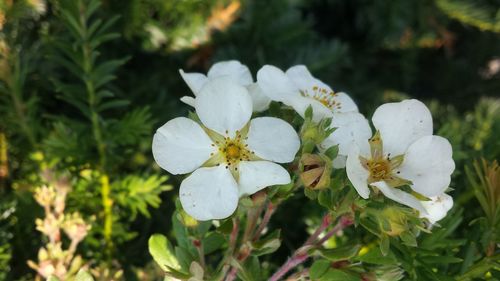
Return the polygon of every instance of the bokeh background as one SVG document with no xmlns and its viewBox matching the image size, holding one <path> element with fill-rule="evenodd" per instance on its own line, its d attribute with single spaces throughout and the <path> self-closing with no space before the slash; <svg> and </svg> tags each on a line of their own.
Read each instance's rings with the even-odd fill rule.
<svg viewBox="0 0 500 281">
<path fill-rule="evenodd" d="M 314 75 L 336 90 L 348 92 L 358 104 L 362 113 L 369 117 L 380 104 L 412 97 L 424 101 L 433 111 L 436 133 L 448 138 L 453 145 L 457 169 L 452 182 L 456 225 L 449 237 L 464 240 L 457 255 L 463 258 L 470 251 L 480 251 L 486 230 L 477 231 L 469 223 L 484 214 L 474 196 L 474 191 L 465 174 L 465 168 L 481 157 L 491 162 L 500 156 L 500 1 L 496 0 L 354 0 L 212 0 L 102 0 L 89 19 L 89 24 L 97 21 L 111 22 L 105 34 L 112 34 L 90 48 L 98 52 L 95 65 L 113 61 L 90 78 L 73 68 L 70 53 L 93 41 L 75 38 L 65 13 L 73 10 L 78 16 L 80 4 L 88 1 L 1 0 L 0 5 L 0 80 L 0 241 L 0 280 L 33 280 L 35 272 L 26 265 L 26 260 L 36 260 L 38 250 L 45 240 L 35 229 L 35 219 L 43 216 L 43 209 L 33 200 L 33 189 L 42 184 L 41 174 L 47 169 L 69 177 L 72 188 L 65 208 L 77 211 L 92 223 L 92 230 L 79 249 L 80 254 L 96 267 L 104 264 L 124 270 L 127 280 L 153 280 L 159 270 L 152 265 L 147 249 L 147 238 L 156 232 L 172 235 L 171 218 L 180 177 L 170 177 L 154 164 L 150 149 L 153 131 L 171 118 L 187 114 L 190 108 L 178 100 L 181 96 L 192 95 L 177 71 L 205 73 L 214 62 L 237 59 L 249 67 L 254 76 L 263 64 L 272 64 L 284 69 L 297 64 L 305 64 Z M 279 264 L 306 238 L 306 229 L 317 222 L 321 209 L 299 194 L 282 207 L 271 222 L 272 227 L 286 229 L 282 248 L 270 260 Z M 106 234 L 102 227 L 107 212 L 112 212 L 112 257 L 102 251 Z M 101 82 L 102 98 L 93 103 L 88 100 L 88 81 L 109 76 Z M 102 202 L 103 174 L 108 178 L 112 207 L 107 210 Z M 455 274 L 468 268 L 462 264 L 447 269 Z M 100 129 L 101 140 L 96 140 L 95 127 Z"/>
</svg>

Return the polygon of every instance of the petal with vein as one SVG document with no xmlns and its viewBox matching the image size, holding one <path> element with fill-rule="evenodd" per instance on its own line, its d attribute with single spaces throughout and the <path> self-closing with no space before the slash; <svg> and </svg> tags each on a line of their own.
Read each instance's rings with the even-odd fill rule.
<svg viewBox="0 0 500 281">
<path fill-rule="evenodd" d="M 197 96 L 199 92 L 200 92 L 202 88 L 208 80 L 208 79 L 204 74 L 198 73 L 185 73 L 181 68 L 179 71 L 181 76 L 193 93 L 195 97 L 196 96 Z"/>
<path fill-rule="evenodd" d="M 181 117 L 170 120 L 158 129 L 153 138 L 152 148 L 153 156 L 158 165 L 162 168 L 173 174 L 182 174 L 191 172 L 202 165 L 207 160 L 208 160 L 213 149 L 211 146 L 212 142 L 199 124 L 187 118 Z"/>
<path fill-rule="evenodd" d="M 368 199 L 370 192 L 367 182 L 369 177 L 369 172 L 362 165 L 360 158 L 360 151 L 357 146 L 353 146 L 348 154 L 346 162 L 346 169 L 347 175 L 353 186 L 361 197 L 365 199 Z"/>
<path fill-rule="evenodd" d="M 428 108 L 420 101 L 412 99 L 413 100 L 405 100 L 401 102 L 384 104 L 377 108 L 372 118 L 372 121 L 376 129 L 380 131 L 381 136 L 385 153 L 390 153 L 395 156 L 403 154 L 412 143 L 422 137 L 432 135 L 433 127 L 431 114 Z"/>
<path fill-rule="evenodd" d="M 179 194 L 181 203 L 184 210 L 195 219 L 203 221 L 215 219 L 221 219 L 229 217 L 236 210 L 238 203 L 238 189 L 237 184 L 230 172 L 222 166 L 202 168 L 195 171 L 181 183 Z"/>
<path fill-rule="evenodd" d="M 291 181 L 289 173 L 280 165 L 269 161 L 242 161 L 239 165 L 239 192 L 240 196 L 253 194 L 266 187 L 281 184 L 287 184 Z"/>
<path fill-rule="evenodd" d="M 262 90 L 264 94 L 272 100 L 282 102 L 290 106 L 288 100 L 295 97 L 300 96 L 299 90 L 291 80 L 286 75 L 282 70 L 274 66 L 269 65 L 265 65 L 258 71 L 257 76 L 257 82 L 259 86 Z"/>
<path fill-rule="evenodd" d="M 399 203 L 410 207 L 417 210 L 422 214 L 426 215 L 427 213 L 426 209 L 425 209 L 420 200 L 419 200 L 414 196 L 399 189 L 390 187 L 383 181 L 379 181 L 371 184 L 379 189 L 384 195 L 390 199 Z"/>
<path fill-rule="evenodd" d="M 405 154 L 403 162 L 399 169 L 400 173 L 399 176 L 405 179 L 412 181 L 412 189 L 421 194 L 428 197 L 438 196 L 444 192 L 449 186 L 451 179 L 451 175 L 454 170 L 455 166 L 452 156 L 452 147 L 448 140 L 439 136 L 425 136 L 415 142 L 410 146 Z"/>
<path fill-rule="evenodd" d="M 241 129 L 249 122 L 252 112 L 252 101 L 250 96 L 245 88 L 226 77 L 221 77 L 207 82 L 195 100 L 195 105 L 196 111 L 202 123 L 208 128 L 213 130 L 222 135 L 227 135 L 226 130 L 230 137 L 234 137 L 236 131 Z"/>
<path fill-rule="evenodd" d="M 253 83 L 253 80 L 250 72 L 247 66 L 242 64 L 238 61 L 234 60 L 226 61 L 219 62 L 213 65 L 209 70 L 207 74 L 208 78 L 212 79 L 226 76 L 238 84 L 243 86 L 247 86 Z"/>
<path fill-rule="evenodd" d="M 251 120 L 246 143 L 249 149 L 255 153 L 255 155 L 263 159 L 281 163 L 287 163 L 293 161 L 296 154 L 300 146 L 300 141 L 298 136 L 293 127 L 286 122 L 280 119 L 272 117 L 261 117 Z"/>
</svg>

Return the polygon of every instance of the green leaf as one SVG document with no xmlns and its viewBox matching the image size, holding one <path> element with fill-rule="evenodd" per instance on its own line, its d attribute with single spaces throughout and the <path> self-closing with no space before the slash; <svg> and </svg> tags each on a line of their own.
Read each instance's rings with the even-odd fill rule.
<svg viewBox="0 0 500 281">
<path fill-rule="evenodd" d="M 252 247 L 254 250 L 252 251 L 252 255 L 257 256 L 259 256 L 271 253 L 277 250 L 281 245 L 280 234 L 280 230 L 275 230 L 264 238 L 252 243 Z"/>
<path fill-rule="evenodd" d="M 422 257 L 422 260 L 426 261 L 424 262 L 430 265 L 437 264 L 443 264 L 458 263 L 464 261 L 460 258 L 458 258 L 451 256 L 424 256 L 426 257 Z"/>
<path fill-rule="evenodd" d="M 127 100 L 125 100 L 115 99 L 101 104 L 101 105 L 98 106 L 97 111 L 100 112 L 111 109 L 115 108 L 124 107 L 130 104 L 131 103 Z"/>
<path fill-rule="evenodd" d="M 416 238 L 414 234 L 408 231 L 405 231 L 400 234 L 400 236 L 401 240 L 408 246 L 413 247 L 417 247 L 417 242 Z"/>
<path fill-rule="evenodd" d="M 172 250 L 168 240 L 164 235 L 158 234 L 153 234 L 148 241 L 149 251 L 155 261 L 164 271 L 169 272 L 169 268 L 180 269 L 180 266 Z"/>
<path fill-rule="evenodd" d="M 380 249 L 383 256 L 385 256 L 389 253 L 390 247 L 390 240 L 388 236 L 386 235 L 382 235 L 380 239 Z"/>
<path fill-rule="evenodd" d="M 202 242 L 203 246 L 204 254 L 209 254 L 221 248 L 225 241 L 225 236 L 217 232 L 212 232 L 207 235 L 207 237 L 203 238 Z"/>
<path fill-rule="evenodd" d="M 331 262 L 326 260 L 318 260 L 314 262 L 309 271 L 309 273 L 311 280 L 315 280 L 319 279 L 322 275 L 324 275 L 331 266 Z"/>
<path fill-rule="evenodd" d="M 318 254 L 327 259 L 333 262 L 344 260 L 348 260 L 353 257 L 357 255 L 361 246 L 359 245 L 345 245 L 340 247 L 332 249 L 318 249 L 314 250 L 314 253 Z"/>
<path fill-rule="evenodd" d="M 392 252 L 390 252 L 386 255 L 384 256 L 381 252 L 379 247 L 373 247 L 365 254 L 354 258 L 354 261 L 355 260 L 372 264 L 385 265 L 390 265 L 399 264 L 398 260 L 396 258 Z"/>
<path fill-rule="evenodd" d="M 94 281 L 93 277 L 86 271 L 82 269 L 80 269 L 75 278 L 75 281 Z"/>
<path fill-rule="evenodd" d="M 338 145 L 335 145 L 330 147 L 325 151 L 325 155 L 329 157 L 332 161 L 333 160 L 338 156 L 339 149 Z"/>
<path fill-rule="evenodd" d="M 330 269 L 318 280 L 321 281 L 361 281 L 360 277 L 357 276 L 351 273 L 338 269 Z"/>
<path fill-rule="evenodd" d="M 313 109 L 311 105 L 309 105 L 306 110 L 304 114 L 306 120 L 311 120 L 313 115 Z"/>
</svg>

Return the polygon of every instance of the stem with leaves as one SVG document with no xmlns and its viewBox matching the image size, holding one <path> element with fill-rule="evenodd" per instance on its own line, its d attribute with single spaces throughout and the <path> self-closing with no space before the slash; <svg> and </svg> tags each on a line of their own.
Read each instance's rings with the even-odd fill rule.
<svg viewBox="0 0 500 281">
<path fill-rule="evenodd" d="M 337 224 L 323 237 L 321 239 L 317 240 L 322 232 L 327 229 L 331 222 L 331 216 L 328 214 L 323 217 L 322 224 L 318 228 L 306 241 L 300 248 L 296 250 L 292 256 L 272 275 L 269 281 L 275 281 L 279 280 L 288 273 L 288 272 L 304 262 L 311 256 L 308 253 L 308 251 L 313 248 L 319 247 L 331 237 L 340 231 L 354 223 L 350 218 L 344 216 L 340 218 Z"/>
</svg>

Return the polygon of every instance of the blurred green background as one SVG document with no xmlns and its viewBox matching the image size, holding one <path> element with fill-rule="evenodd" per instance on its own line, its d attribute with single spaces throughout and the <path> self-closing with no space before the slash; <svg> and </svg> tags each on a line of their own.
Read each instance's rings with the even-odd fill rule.
<svg viewBox="0 0 500 281">
<path fill-rule="evenodd" d="M 78 211 L 94 222 L 92 232 L 80 248 L 81 255 L 96 266 L 114 264 L 124 270 L 128 280 L 151 280 L 154 272 L 147 249 L 147 240 L 153 232 L 171 233 L 171 214 L 181 177 L 169 177 L 155 165 L 150 150 L 153 131 L 171 118 L 187 114 L 190 108 L 179 101 L 180 96 L 192 95 L 177 71 L 205 73 L 214 62 L 236 59 L 247 65 L 254 75 L 263 64 L 272 64 L 284 69 L 296 64 L 305 64 L 313 74 L 337 91 L 344 91 L 352 96 L 367 118 L 382 103 L 411 97 L 423 100 L 433 111 L 436 133 L 448 138 L 453 145 L 457 169 L 452 184 L 456 212 L 464 208 L 460 225 L 451 236 L 464 239 L 463 254 L 484 234 L 471 231 L 468 224 L 482 214 L 463 170 L 480 156 L 492 161 L 500 157 L 500 2 L 496 0 L 292 0 L 258 1 L 218 0 L 101 0 L 101 6 L 88 15 L 87 29 L 98 21 L 100 27 L 109 23 L 101 38 L 78 37 L 79 23 L 72 23 L 67 14 L 79 15 L 88 1 L 1 0 L 0 71 L 0 151 L 0 279 L 32 280 L 34 273 L 26 264 L 27 259 L 34 260 L 43 241 L 34 224 L 34 219 L 44 214 L 32 197 L 33 188 L 41 184 L 40 173 L 45 168 L 70 176 L 73 189 L 68 198 L 67 209 Z M 322 210 L 304 203 L 304 195 L 294 198 L 281 208 L 271 222 L 273 227 L 287 227 L 283 246 L 272 258 L 279 265 L 292 248 L 297 247 L 306 236 L 305 229 Z M 94 68 L 84 70 L 86 58 L 70 56 L 86 48 L 95 51 Z M 112 206 L 107 210 L 103 203 L 103 176 L 109 177 Z M 106 233 L 102 226 L 108 215 L 112 217 L 112 234 Z M 106 239 L 112 239 L 111 257 L 101 251 Z M 88 81 L 95 84 L 96 100 L 89 100 Z M 456 273 L 463 269 L 458 266 L 449 270 Z M 101 137 L 96 139 L 96 127 Z"/>
</svg>

